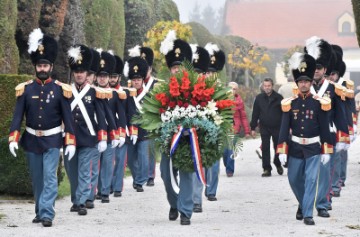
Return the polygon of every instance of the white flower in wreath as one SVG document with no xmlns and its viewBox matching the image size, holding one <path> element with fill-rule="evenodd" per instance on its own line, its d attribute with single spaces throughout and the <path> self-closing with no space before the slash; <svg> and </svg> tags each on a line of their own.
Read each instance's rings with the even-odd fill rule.
<svg viewBox="0 0 360 237">
<path fill-rule="evenodd" d="M 167 122 L 171 119 L 169 117 L 164 114 L 166 113 L 162 113 L 161 116 L 162 123 L 163 122 Z"/>
<path fill-rule="evenodd" d="M 214 115 L 214 123 L 218 126 L 223 122 L 222 117 L 220 115 L 216 115 L 215 117 Z"/>
<path fill-rule="evenodd" d="M 180 112 L 178 110 L 174 110 L 172 113 L 172 119 L 175 120 L 179 118 L 180 118 Z"/>
</svg>

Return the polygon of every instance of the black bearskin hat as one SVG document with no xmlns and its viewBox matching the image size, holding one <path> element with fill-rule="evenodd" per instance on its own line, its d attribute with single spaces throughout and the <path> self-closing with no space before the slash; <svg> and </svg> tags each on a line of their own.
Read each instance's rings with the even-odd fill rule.
<svg viewBox="0 0 360 237">
<path fill-rule="evenodd" d="M 217 45 L 212 43 L 208 43 L 207 45 L 206 43 L 205 49 L 209 52 L 210 58 L 210 62 L 208 70 L 210 72 L 218 72 L 222 70 L 225 64 L 225 57 L 226 59 L 225 53 L 221 50 L 219 49 Z"/>
<path fill-rule="evenodd" d="M 28 51 L 29 55 L 30 53 L 31 60 L 34 65 L 38 63 L 46 63 L 53 64 L 55 61 L 57 56 L 58 50 L 58 48 L 57 41 L 53 38 L 47 35 L 44 35 L 40 28 L 37 28 L 32 31 L 29 36 L 28 43 L 29 46 Z"/>
<path fill-rule="evenodd" d="M 140 78 L 144 79 L 146 77 L 148 70 L 149 67 L 145 59 L 144 59 L 140 57 L 132 57 L 125 63 L 124 70 L 124 76 L 129 78 L 130 79 Z"/>
<path fill-rule="evenodd" d="M 71 70 L 76 71 L 81 71 L 79 70 L 85 71 L 89 71 L 92 63 L 93 57 L 91 49 L 83 45 L 75 45 L 71 47 L 70 48 L 67 53 L 68 55 L 68 62 L 71 69 Z"/>
<path fill-rule="evenodd" d="M 176 33 L 174 30 L 170 30 L 165 39 L 161 42 L 160 51 L 161 53 L 165 55 L 165 57 L 168 68 L 170 68 L 174 66 L 179 65 L 185 60 L 189 61 L 190 63 L 192 60 L 192 51 L 190 45 L 185 41 L 180 39 L 176 39 Z"/>
<path fill-rule="evenodd" d="M 343 77 L 346 71 L 346 65 L 344 61 L 342 61 L 340 62 L 339 71 L 339 77 Z"/>
<path fill-rule="evenodd" d="M 113 74 L 116 74 L 121 75 L 123 72 L 124 64 L 122 60 L 119 56 L 115 55 L 114 55 L 116 62 L 115 70 L 114 70 Z"/>
<path fill-rule="evenodd" d="M 295 52 L 291 57 L 288 62 L 289 62 L 289 67 L 292 71 L 293 76 L 296 83 L 302 80 L 312 81 L 315 73 L 316 67 L 316 62 L 314 58 L 310 55 L 297 52 Z"/>
<path fill-rule="evenodd" d="M 111 74 L 113 73 L 115 69 L 116 63 L 115 57 L 108 52 L 104 51 L 103 51 L 100 49 L 98 49 L 99 54 L 100 52 L 100 57 L 99 68 L 97 74 Z"/>
<path fill-rule="evenodd" d="M 100 65 L 100 55 L 98 51 L 94 49 L 91 49 L 92 55 L 93 57 L 89 72 L 94 73 L 92 74 L 96 74 L 98 72 Z"/>
<path fill-rule="evenodd" d="M 208 69 L 210 62 L 210 57 L 208 52 L 205 48 L 197 46 L 198 45 L 190 45 L 192 49 L 193 55 L 193 59 L 192 63 L 195 71 L 199 73 L 205 73 L 209 70 Z"/>
<path fill-rule="evenodd" d="M 138 45 L 136 45 L 136 46 L 128 50 L 130 58 L 131 57 L 138 57 L 138 56 L 146 60 L 149 67 L 150 65 L 150 68 L 153 64 L 154 58 L 154 53 L 152 49 L 148 47 L 142 47 Z"/>
<path fill-rule="evenodd" d="M 332 48 L 330 44 L 326 41 L 316 36 L 314 36 L 306 40 L 306 46 L 304 50 L 304 51 L 310 55 L 316 60 L 316 64 L 319 64 L 326 68 L 328 67 L 332 56 Z"/>
</svg>

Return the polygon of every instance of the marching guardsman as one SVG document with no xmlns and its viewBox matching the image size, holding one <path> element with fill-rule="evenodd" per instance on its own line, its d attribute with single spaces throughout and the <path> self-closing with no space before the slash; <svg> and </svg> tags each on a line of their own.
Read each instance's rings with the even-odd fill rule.
<svg viewBox="0 0 360 237">
<path fill-rule="evenodd" d="M 92 59 L 91 63 L 90 68 L 87 74 L 87 82 L 89 85 L 93 85 L 96 81 L 96 75 L 99 69 L 100 65 L 100 55 L 98 51 L 92 48 L 91 49 L 92 55 Z"/>
<path fill-rule="evenodd" d="M 54 205 L 58 190 L 57 173 L 57 168 L 59 163 L 60 151 L 64 141 L 65 149 L 65 154 L 70 159 L 74 156 L 75 152 L 74 122 L 71 113 L 69 98 L 71 98 L 71 87 L 58 81 L 54 81 L 51 76 L 58 49 L 56 40 L 49 36 L 44 34 L 40 29 L 34 29 L 30 35 L 28 42 L 29 47 L 28 51 L 35 69 L 36 79 L 19 84 L 15 89 L 17 98 L 14 114 L 10 130 L 9 143 L 9 147 L 12 154 L 16 157 L 16 152 L 19 140 L 21 145 L 25 150 L 30 173 L 35 201 L 35 211 L 36 215 L 32 222 L 39 223 L 46 227 L 51 227 L 55 214 Z M 26 128 L 20 140 L 20 129 L 24 114 L 26 119 Z M 61 123 L 64 123 L 65 140 L 63 140 Z"/>
<path fill-rule="evenodd" d="M 100 169 L 98 183 L 98 193 L 101 194 L 101 203 L 109 203 L 110 201 L 109 197 L 111 186 L 113 174 L 113 159 L 115 156 L 115 149 L 120 143 L 120 135 L 118 129 L 120 126 L 120 120 L 123 124 L 122 125 L 123 129 L 124 129 L 125 117 L 125 113 L 122 107 L 120 99 L 126 98 L 126 93 L 123 91 L 116 92 L 110 88 L 109 83 L 110 76 L 114 73 L 116 66 L 116 60 L 109 50 L 109 52 L 102 51 L 100 54 L 100 62 L 104 62 L 105 66 L 104 67 L 100 66 L 100 68 L 97 74 L 97 84 L 99 88 L 107 90 L 111 95 L 111 97 L 104 101 L 108 103 L 104 105 L 105 113 L 108 126 L 108 134 L 111 134 L 108 137 L 108 145 L 105 151 L 101 153 L 100 158 Z M 124 136 L 124 130 L 123 131 Z"/>
<path fill-rule="evenodd" d="M 332 47 L 328 42 L 315 36 L 314 36 L 306 40 L 305 51 L 315 58 L 316 62 L 316 68 L 314 76 L 314 82 L 310 90 L 313 95 L 323 98 L 327 97 L 331 99 L 332 105 L 329 114 L 329 121 L 330 131 L 332 135 L 333 143 L 336 144 L 335 151 L 344 150 L 349 137 L 348 127 L 346 121 L 345 105 L 344 102 L 332 83 L 324 76 L 330 64 L 332 55 Z M 318 212 L 318 216 L 326 218 L 330 216 L 328 210 L 330 206 L 329 196 L 330 178 L 331 180 L 330 169 L 330 163 L 326 162 L 322 162 L 320 166 L 320 172 L 318 182 L 318 192 L 316 202 L 316 207 Z M 336 154 L 335 152 L 331 157 L 333 159 Z"/>
<path fill-rule="evenodd" d="M 148 92 L 149 91 L 153 88 L 154 84 L 158 82 L 160 80 L 152 76 L 152 67 L 154 59 L 154 54 L 152 49 L 148 47 L 142 47 L 138 45 L 133 48 L 129 50 L 129 56 L 132 57 L 136 57 L 138 56 L 146 60 L 147 63 L 149 67 L 148 66 L 148 71 L 143 84 L 143 90 Z M 149 164 L 148 179 L 146 185 L 149 186 L 154 186 L 154 182 L 155 176 L 156 165 L 154 141 L 153 139 L 149 139 L 149 150 L 150 148 L 149 157 Z"/>
<path fill-rule="evenodd" d="M 171 173 L 170 166 L 170 159 L 167 155 L 163 153 L 161 159 L 160 165 L 161 177 L 163 181 L 167 195 L 167 199 L 170 205 L 169 218 L 170 221 L 174 221 L 177 219 L 180 211 L 180 225 L 190 225 L 191 221 L 190 220 L 192 215 L 193 209 L 193 172 L 186 172 L 173 168 Z M 171 74 L 173 75 L 179 72 L 181 63 L 185 60 L 192 62 L 192 51 L 190 45 L 186 41 L 176 38 L 176 31 L 171 30 L 167 35 L 164 41 L 161 43 L 160 52 L 165 55 L 166 62 Z M 171 182 L 171 174 L 174 173 L 174 177 L 177 177 L 177 173 L 179 173 L 180 180 L 179 185 L 179 193 L 176 193 Z"/>
<path fill-rule="evenodd" d="M 316 194 L 317 181 L 320 167 L 320 163 L 326 163 L 330 159 L 330 155 L 333 151 L 333 140 L 330 133 L 328 112 L 331 108 L 331 99 L 314 95 L 310 91 L 316 68 L 316 61 L 311 55 L 295 52 L 289 60 L 289 65 L 299 90 L 298 96 L 287 98 L 281 102 L 283 111 L 282 120 L 277 150 L 282 165 L 285 165 L 288 158 L 288 177 L 291 188 L 299 203 L 299 206 L 296 215 L 296 220 L 304 220 L 305 225 L 314 225 L 313 215 L 313 211 Z"/>
<path fill-rule="evenodd" d="M 208 72 L 208 68 L 210 63 L 210 56 L 208 51 L 204 48 L 194 44 L 190 44 L 192 51 L 192 64 L 194 68 L 194 71 L 198 73 L 199 74 L 205 74 Z M 202 212 L 202 201 L 203 185 L 194 172 L 193 177 L 193 199 L 194 203 L 193 212 L 197 213 Z M 208 184 L 211 178 L 207 175 L 211 172 L 211 168 L 204 168 L 206 177 L 207 179 L 207 184 Z"/>
<path fill-rule="evenodd" d="M 122 60 L 119 56 L 115 55 L 116 63 L 115 70 L 110 76 L 109 84 L 111 88 L 117 92 L 120 99 L 118 117 L 122 118 L 117 120 L 118 124 L 118 132 L 120 141 L 119 146 L 115 148 L 115 157 L 114 170 L 112 180 L 111 189 L 114 194 L 114 197 L 122 197 L 123 183 L 124 173 L 126 165 L 126 160 L 127 144 L 125 143 L 126 139 L 126 126 L 127 122 L 126 117 L 126 109 L 128 93 L 120 85 L 121 77 L 123 70 L 124 64 Z"/>
<path fill-rule="evenodd" d="M 91 188 L 90 164 L 96 153 L 105 151 L 107 147 L 107 126 L 104 109 L 104 99 L 108 98 L 107 92 L 91 86 L 86 82 L 87 74 L 90 69 L 92 58 L 92 53 L 90 49 L 83 45 L 74 45 L 68 51 L 68 60 L 72 73 L 74 82 L 71 86 L 72 90 L 71 108 L 73 117 L 75 121 L 75 125 L 77 149 L 74 158 L 70 160 L 65 159 L 65 166 L 69 178 L 71 189 L 71 200 L 73 204 L 70 210 L 72 212 L 78 212 L 79 215 L 86 215 L 87 211 L 85 205 L 90 196 Z M 101 67 L 106 67 L 105 61 L 100 62 Z"/>
<path fill-rule="evenodd" d="M 348 126 L 350 138 L 349 139 L 351 143 L 354 132 L 354 127 L 356 130 L 356 124 L 353 119 L 355 117 L 353 113 L 355 110 L 354 94 L 353 87 L 354 83 L 349 80 L 344 80 L 343 76 L 344 76 L 346 69 L 346 65 L 342 60 L 343 52 L 340 46 L 336 45 L 332 45 L 333 50 L 336 54 L 336 63 L 332 69 L 330 74 L 329 79 L 334 83 L 335 89 L 340 95 L 340 96 L 345 102 L 346 119 Z M 347 151 L 349 147 L 349 144 L 347 144 L 344 150 L 336 151 L 335 159 L 331 162 L 331 179 L 332 183 L 331 187 L 330 196 L 339 197 L 341 189 L 342 182 L 341 177 L 341 173 L 346 172 Z"/>
<path fill-rule="evenodd" d="M 147 132 L 136 124 L 133 124 L 131 120 L 133 116 L 139 113 L 141 109 L 142 100 L 148 91 L 143 88 L 144 78 L 145 80 L 148 70 L 148 65 L 145 59 L 138 57 L 132 57 L 125 63 L 124 70 L 124 75 L 130 79 L 132 88 L 136 89 L 138 95 L 129 98 L 127 108 L 127 125 L 129 129 L 130 141 L 128 141 L 127 153 L 128 155 L 128 167 L 130 168 L 133 179 L 133 187 L 138 192 L 143 192 L 144 190 L 142 186 L 147 182 L 148 178 L 149 143 L 149 139 L 147 137 Z"/>
</svg>

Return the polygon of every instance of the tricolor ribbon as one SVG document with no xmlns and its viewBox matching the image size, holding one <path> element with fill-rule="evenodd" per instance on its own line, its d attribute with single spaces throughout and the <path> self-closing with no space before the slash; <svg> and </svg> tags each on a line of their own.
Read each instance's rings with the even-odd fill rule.
<svg viewBox="0 0 360 237">
<path fill-rule="evenodd" d="M 175 152 L 176 148 L 177 148 L 182 134 L 185 133 L 189 133 L 190 135 L 190 143 L 193 163 L 194 165 L 194 169 L 199 180 L 203 185 L 206 185 L 206 182 L 204 172 L 202 165 L 202 163 L 199 145 L 198 141 L 198 137 L 195 128 L 187 129 L 185 129 L 181 126 L 179 126 L 178 132 L 173 136 L 170 149 L 170 162 L 169 164 L 172 188 L 173 188 L 174 192 L 178 193 L 179 192 L 179 188 L 173 173 L 172 156 Z"/>
</svg>

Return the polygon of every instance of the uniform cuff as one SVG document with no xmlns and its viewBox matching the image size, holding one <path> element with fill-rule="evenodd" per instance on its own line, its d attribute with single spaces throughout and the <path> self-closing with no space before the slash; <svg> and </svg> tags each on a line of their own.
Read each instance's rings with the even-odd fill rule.
<svg viewBox="0 0 360 237">
<path fill-rule="evenodd" d="M 349 134 L 350 135 L 354 135 L 354 130 L 352 126 L 348 126 Z"/>
<path fill-rule="evenodd" d="M 130 126 L 129 133 L 130 131 L 130 135 L 138 135 L 138 128 L 135 126 Z"/>
<path fill-rule="evenodd" d="M 14 130 L 16 131 L 11 132 L 9 136 L 9 143 L 12 142 L 18 142 L 20 137 L 20 132 L 18 130 Z"/>
<path fill-rule="evenodd" d="M 349 134 L 346 133 L 342 131 L 338 130 L 336 134 L 336 142 L 344 142 L 346 143 L 349 139 Z"/>
<path fill-rule="evenodd" d="M 126 136 L 126 132 L 125 128 L 120 128 L 122 127 L 118 128 L 119 137 L 121 137 L 125 138 Z"/>
<path fill-rule="evenodd" d="M 110 132 L 110 139 L 113 140 L 119 140 L 119 135 L 117 130 L 113 130 L 111 131 Z"/>
<path fill-rule="evenodd" d="M 281 154 L 288 154 L 288 146 L 286 142 L 284 142 L 282 143 L 277 145 L 276 153 Z"/>
<path fill-rule="evenodd" d="M 107 132 L 104 130 L 99 130 L 98 133 L 98 141 L 107 141 Z"/>
<path fill-rule="evenodd" d="M 327 143 L 323 143 L 325 144 L 322 144 L 322 154 L 332 154 L 333 152 L 333 145 Z"/>
<path fill-rule="evenodd" d="M 65 142 L 64 140 L 65 145 L 76 145 L 76 142 L 75 135 L 69 133 L 65 133 Z"/>
</svg>

